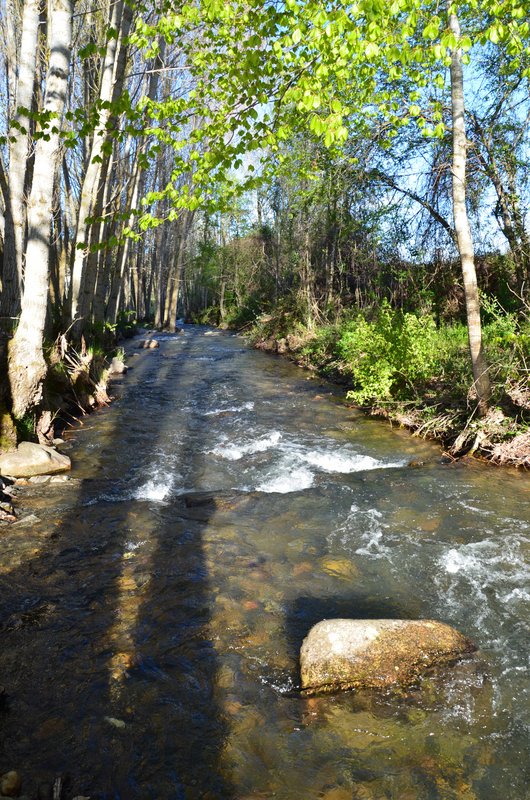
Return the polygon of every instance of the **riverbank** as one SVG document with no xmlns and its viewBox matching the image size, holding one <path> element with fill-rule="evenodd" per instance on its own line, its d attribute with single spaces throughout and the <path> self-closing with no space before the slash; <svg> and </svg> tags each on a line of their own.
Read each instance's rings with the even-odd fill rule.
<svg viewBox="0 0 530 800">
<path fill-rule="evenodd" d="M 108 405 L 112 399 L 108 389 L 111 380 L 126 373 L 128 368 L 124 362 L 124 349 L 118 346 L 107 352 L 95 347 L 87 348 L 84 344 L 78 352 L 64 337 L 59 337 L 52 347 L 47 348 L 48 370 L 44 384 L 44 408 L 19 420 L 13 420 L 4 397 L 0 422 L 0 522 L 13 523 L 18 521 L 16 497 L 20 486 L 61 483 L 70 479 L 67 474 L 71 468 L 70 459 L 61 452 L 64 432 L 79 425 L 83 417 L 95 410 Z"/>
<path fill-rule="evenodd" d="M 526 332 L 518 337 L 515 321 L 509 316 L 483 329 L 489 350 L 493 390 L 492 402 L 486 415 L 479 416 L 477 403 L 473 393 L 467 350 L 467 333 L 464 326 L 453 325 L 437 330 L 429 317 L 419 318 L 411 314 L 398 315 L 386 309 L 374 323 L 361 315 L 340 324 L 315 327 L 310 330 L 285 317 L 263 315 L 246 334 L 256 349 L 288 357 L 296 363 L 344 387 L 346 400 L 369 415 L 385 419 L 391 423 L 408 429 L 413 435 L 439 441 L 452 459 L 473 456 L 497 465 L 530 468 L 530 393 L 525 360 Z"/>
</svg>

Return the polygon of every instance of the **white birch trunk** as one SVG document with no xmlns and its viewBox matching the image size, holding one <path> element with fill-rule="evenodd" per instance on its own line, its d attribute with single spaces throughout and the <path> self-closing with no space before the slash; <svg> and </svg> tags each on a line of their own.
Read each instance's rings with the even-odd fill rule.
<svg viewBox="0 0 530 800">
<path fill-rule="evenodd" d="M 116 264 L 111 286 L 111 290 L 107 306 L 105 318 L 113 325 L 116 324 L 126 273 L 126 268 L 129 256 L 131 239 L 127 236 L 124 242 L 120 246 L 116 255 Z M 129 196 L 128 207 L 132 209 L 136 208 L 140 194 L 140 187 L 142 183 L 142 172 L 138 163 L 135 164 L 132 182 L 132 190 Z M 134 226 L 135 220 L 134 214 L 130 214 L 127 225 L 131 228 Z"/>
<path fill-rule="evenodd" d="M 183 211 L 183 217 L 178 222 L 177 244 L 173 269 L 173 280 L 171 289 L 167 320 L 168 327 L 170 331 L 174 332 L 177 326 L 176 324 L 179 302 L 181 298 L 181 288 L 185 253 L 189 234 L 194 220 L 195 211 Z M 224 290 L 220 303 L 221 319 L 224 315 L 223 302 L 224 304 Z"/>
<path fill-rule="evenodd" d="M 43 341 L 48 299 L 49 281 L 50 234 L 53 209 L 54 182 L 60 147 L 59 130 L 62 124 L 69 72 L 72 22 L 72 0 L 50 0 L 48 29 L 49 61 L 43 111 L 51 113 L 53 118 L 47 137 L 37 140 L 32 188 L 28 204 L 28 241 L 26 249 L 26 270 L 20 322 L 9 348 L 8 365 L 13 415 L 20 419 L 30 410 L 38 406 L 42 399 L 44 377 L 47 369 L 43 353 Z"/>
<path fill-rule="evenodd" d="M 462 59 L 462 50 L 458 46 L 452 51 L 450 72 L 451 82 L 451 100 L 453 133 L 452 182 L 454 225 L 461 262 L 466 306 L 467 323 L 474 384 L 481 412 L 486 411 L 491 392 L 488 370 L 483 352 L 479 297 L 474 257 L 474 248 L 467 210 L 466 199 L 466 177 L 467 143 L 465 124 L 465 110 Z M 449 26 L 458 41 L 461 33 L 458 16 L 449 13 Z"/>
<path fill-rule="evenodd" d="M 72 271 L 70 313 L 72 321 L 84 316 L 87 311 L 83 290 L 89 234 L 89 225 L 86 220 L 92 216 L 97 200 L 102 161 L 106 157 L 103 149 L 108 137 L 107 126 L 112 114 L 112 108 L 108 106 L 102 108 L 99 113 L 99 122 L 93 138 L 91 150 L 82 186 L 81 192 Z M 132 18 L 132 10 L 123 0 L 119 0 L 112 7 L 110 27 L 121 32 L 117 38 L 111 38 L 108 43 L 102 71 L 99 98 L 104 104 L 110 104 L 116 97 L 122 85 L 126 47 L 124 39 L 128 34 Z"/>
<path fill-rule="evenodd" d="M 15 108 L 10 123 L 10 136 L 14 137 L 9 149 L 9 199 L 4 261 L 4 286 L 3 311 L 13 316 L 19 312 L 23 278 L 23 261 L 24 239 L 26 220 L 25 187 L 30 137 L 30 118 L 20 109 L 31 110 L 36 74 L 38 33 L 40 17 L 39 12 L 39 0 L 25 0 L 22 17 L 22 31 L 18 59 L 18 76 L 14 101 Z"/>
</svg>

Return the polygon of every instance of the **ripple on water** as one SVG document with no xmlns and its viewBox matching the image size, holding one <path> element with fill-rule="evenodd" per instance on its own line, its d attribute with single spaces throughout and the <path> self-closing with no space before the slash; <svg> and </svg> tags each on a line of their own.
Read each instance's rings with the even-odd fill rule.
<svg viewBox="0 0 530 800">
<path fill-rule="evenodd" d="M 330 438 L 293 437 L 277 430 L 265 434 L 250 436 L 234 441 L 224 434 L 220 442 L 205 453 L 232 462 L 245 461 L 245 474 L 252 477 L 252 482 L 238 487 L 243 490 L 255 490 L 268 493 L 285 493 L 301 491 L 311 488 L 319 475 L 348 474 L 383 469 L 394 469 L 404 466 L 405 460 L 385 461 L 357 452 L 347 444 L 340 447 Z M 267 463 L 257 464 L 251 457 L 268 451 L 271 455 Z"/>
<path fill-rule="evenodd" d="M 0 595 L 22 626 L 2 630 L 7 646 L 0 649 L 0 674 L 10 694 L 4 725 L 16 733 L 3 741 L 5 767 L 25 763 L 29 795 L 45 774 L 73 773 L 76 795 L 125 798 L 206 797 L 291 800 L 332 800 L 394 798 L 415 800 L 521 800 L 525 795 L 525 625 L 528 619 L 523 549 L 528 531 L 527 484 L 496 474 L 493 492 L 491 470 L 440 467 L 435 447 L 427 469 L 400 470 L 417 443 L 366 419 L 351 432 L 350 411 L 323 399 L 313 404 L 314 385 L 292 365 L 252 352 L 221 359 L 231 340 L 219 333 L 195 336 L 191 328 L 177 358 L 161 367 L 151 360 L 131 371 L 128 400 L 92 417 L 78 434 L 73 460 L 90 459 L 82 474 L 93 480 L 67 490 L 80 493 L 74 508 L 64 509 L 47 487 L 40 507 L 23 500 L 43 523 L 13 530 L 0 562 L 11 561 Z M 459 666 L 452 676 L 430 677 L 404 697 L 362 697 L 357 693 L 302 699 L 297 691 L 299 645 L 311 624 L 327 616 L 433 616 L 458 627 L 478 643 L 486 667 Z M 195 494 L 230 489 L 205 507 L 179 504 L 184 484 Z M 49 608 L 49 614 L 29 619 L 23 612 L 28 603 Z M 126 722 L 125 730 L 110 727 L 105 717 Z M 187 360 L 187 351 L 210 361 Z M 60 707 L 61 730 L 53 728 Z"/>
</svg>

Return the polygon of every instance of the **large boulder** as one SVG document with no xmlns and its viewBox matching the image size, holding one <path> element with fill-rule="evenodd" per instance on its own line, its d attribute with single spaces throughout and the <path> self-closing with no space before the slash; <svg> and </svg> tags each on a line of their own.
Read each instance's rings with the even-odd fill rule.
<svg viewBox="0 0 530 800">
<path fill-rule="evenodd" d="M 320 622 L 312 628 L 303 643 L 300 654 L 301 682 L 303 693 L 308 695 L 345 689 L 375 689 L 382 690 L 409 686 L 417 681 L 420 676 L 435 666 L 449 664 L 477 649 L 472 642 L 450 626 L 431 620 L 372 620 L 333 619 Z"/>
<path fill-rule="evenodd" d="M 0 474 L 16 478 L 24 478 L 33 476 L 63 472 L 71 469 L 71 462 L 69 458 L 50 447 L 30 442 L 21 442 L 16 451 L 0 456 Z"/>
<path fill-rule="evenodd" d="M 125 374 L 128 370 L 128 368 L 123 361 L 117 357 L 113 357 L 109 369 L 109 375 L 114 375 Z"/>
</svg>

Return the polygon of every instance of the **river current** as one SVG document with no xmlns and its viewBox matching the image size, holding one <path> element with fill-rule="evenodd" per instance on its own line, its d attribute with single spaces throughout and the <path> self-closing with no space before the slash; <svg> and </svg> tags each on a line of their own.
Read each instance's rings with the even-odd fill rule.
<svg viewBox="0 0 530 800">
<path fill-rule="evenodd" d="M 7 694 L 0 706 L 0 772 L 16 768 L 24 778 L 23 794 L 44 798 L 56 775 L 68 776 L 68 793 L 103 800 L 266 800 L 523 800 L 528 797 L 528 603 L 529 476 L 476 463 L 444 463 L 439 448 L 347 408 L 336 389 L 282 359 L 251 350 L 239 336 L 188 325 L 181 335 L 159 335 L 159 350 L 131 350 L 129 374 L 113 384 L 118 400 L 67 433 L 64 449 L 74 461 L 70 481 L 22 488 L 20 522 L 0 531 L 0 681 Z M 314 623 L 329 617 L 438 619 L 456 627 L 478 644 L 478 655 L 400 695 L 346 693 L 308 699 L 299 695 L 297 658 L 301 641 Z"/>
</svg>

